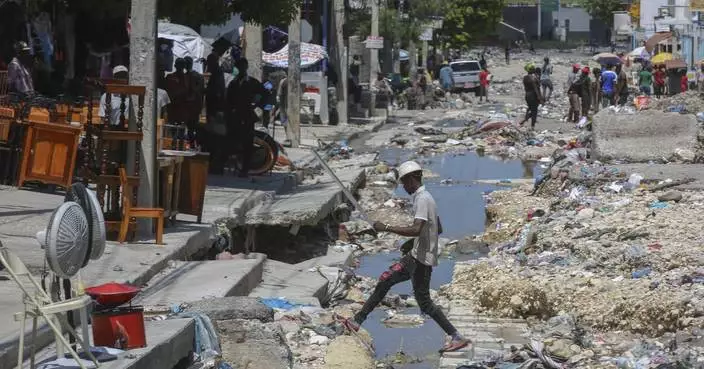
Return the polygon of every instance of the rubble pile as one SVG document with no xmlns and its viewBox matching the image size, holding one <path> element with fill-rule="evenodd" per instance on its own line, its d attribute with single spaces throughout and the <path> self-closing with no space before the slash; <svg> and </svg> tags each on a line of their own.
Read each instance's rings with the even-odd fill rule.
<svg viewBox="0 0 704 369">
<path fill-rule="evenodd" d="M 564 177 L 551 180 L 551 184 L 561 183 L 549 197 L 530 196 L 534 188 L 527 186 L 492 193 L 488 200 L 489 226 L 483 240 L 494 245 L 490 256 L 474 263 L 457 266 L 452 284 L 442 288 L 440 293 L 453 299 L 469 299 L 475 302 L 476 310 L 503 317 L 527 317 L 543 319 L 559 312 L 570 313 L 594 335 L 624 331 L 638 339 L 654 344 L 665 335 L 704 333 L 700 328 L 704 326 L 704 267 L 704 247 L 702 243 L 704 192 L 681 192 L 667 188 L 657 191 L 655 186 L 667 187 L 667 183 L 649 183 L 636 174 L 629 176 L 582 165 L 577 167 L 593 169 L 593 172 L 576 170 L 584 175 L 578 180 Z M 601 345 L 601 353 L 580 356 L 573 352 L 564 361 L 571 360 L 591 366 L 600 360 L 599 355 L 615 357 L 623 353 L 607 346 L 607 342 Z M 676 351 L 666 351 L 662 354 L 668 363 L 678 360 Z M 701 353 L 685 345 L 694 357 Z M 589 346 L 580 348 L 579 352 L 596 349 Z"/>
<path fill-rule="evenodd" d="M 659 99 L 651 99 L 649 106 L 652 109 L 661 110 L 671 112 L 677 112 L 695 114 L 704 111 L 704 101 L 697 90 L 689 90 L 684 93 L 677 94 L 672 96 L 666 97 Z"/>
</svg>

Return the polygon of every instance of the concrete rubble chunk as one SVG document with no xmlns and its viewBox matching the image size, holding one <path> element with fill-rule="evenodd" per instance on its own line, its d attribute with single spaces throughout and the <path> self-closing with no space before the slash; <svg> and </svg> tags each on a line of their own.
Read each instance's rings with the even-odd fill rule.
<svg viewBox="0 0 704 369">
<path fill-rule="evenodd" d="M 345 335 L 338 337 L 332 341 L 328 347 L 325 359 L 325 369 L 370 369 L 375 368 L 374 360 L 369 352 L 359 341 L 358 337 Z"/>
<path fill-rule="evenodd" d="M 265 305 L 257 298 L 251 297 L 235 296 L 231 297 L 208 299 L 187 303 L 186 311 L 200 313 L 207 315 L 212 321 L 238 319 L 257 320 L 263 322 L 272 322 L 274 319 L 274 313 L 273 309 Z"/>
<path fill-rule="evenodd" d="M 264 323 L 254 320 L 233 319 L 217 321 L 215 323 L 220 340 L 223 357 L 226 362 L 233 363 L 236 367 L 254 369 L 291 368 L 293 364 L 292 354 L 285 340 L 283 331 L 278 323 Z"/>
</svg>

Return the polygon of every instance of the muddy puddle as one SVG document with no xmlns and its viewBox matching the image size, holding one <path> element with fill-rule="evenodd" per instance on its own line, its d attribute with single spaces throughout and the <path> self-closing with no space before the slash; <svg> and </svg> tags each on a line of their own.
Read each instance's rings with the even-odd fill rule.
<svg viewBox="0 0 704 369">
<path fill-rule="evenodd" d="M 447 154 L 426 158 L 414 158 L 435 175 L 425 179 L 426 188 L 432 193 L 436 201 L 445 232 L 444 237 L 451 239 L 458 239 L 483 232 L 485 223 L 485 209 L 484 194 L 501 188 L 492 184 L 476 183 L 475 180 L 498 180 L 522 178 L 532 178 L 542 170 L 533 163 L 524 163 L 520 161 L 503 161 L 488 157 L 483 157 L 474 152 L 467 152 L 461 155 Z M 387 312 L 378 308 L 372 313 L 364 324 L 364 328 L 368 330 L 374 339 L 377 358 L 391 363 L 395 369 L 432 369 L 437 367 L 439 356 L 437 350 L 442 346 L 445 335 L 435 322 L 428 318 L 422 326 L 411 328 L 388 328 L 381 322 Z M 375 277 L 379 275 L 399 258 L 399 253 L 382 253 L 363 257 L 357 274 Z M 457 260 L 467 260 L 468 255 L 452 255 L 440 259 L 439 266 L 434 269 L 430 288 L 436 289 L 451 281 L 454 265 Z M 409 159 L 413 153 L 400 149 L 391 149 L 380 153 L 380 159 L 395 164 Z M 398 294 L 413 294 L 410 282 L 395 285 L 391 292 Z M 403 351 L 407 358 L 416 358 L 421 362 L 401 363 L 393 363 L 399 351 Z M 410 308 L 402 312 L 408 314 L 419 314 L 419 308 Z M 399 196 L 409 196 L 399 187 L 395 193 Z"/>
</svg>

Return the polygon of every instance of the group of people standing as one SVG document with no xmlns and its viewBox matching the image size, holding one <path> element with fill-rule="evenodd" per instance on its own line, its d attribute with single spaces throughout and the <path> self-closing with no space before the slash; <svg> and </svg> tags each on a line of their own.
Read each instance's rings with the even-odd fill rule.
<svg viewBox="0 0 704 369">
<path fill-rule="evenodd" d="M 581 117 L 589 117 L 591 111 L 597 112 L 602 107 L 627 104 L 629 97 L 628 77 L 621 64 L 617 65 L 605 65 L 603 70 L 599 68 L 591 68 L 577 64 L 573 64 L 566 81 L 566 87 L 569 103 L 569 109 L 566 116 L 567 121 L 575 123 L 579 121 Z M 522 125 L 531 120 L 531 129 L 535 127 L 539 106 L 550 100 L 554 89 L 552 77 L 553 67 L 549 58 L 545 56 L 542 68 L 530 63 L 525 66 L 526 74 L 523 79 L 527 109 L 525 117 L 518 125 Z M 661 68 L 653 74 L 650 69 L 644 69 L 639 75 L 639 84 L 642 93 L 650 95 L 651 86 L 654 81 L 656 94 L 663 94 L 665 82 L 665 72 Z"/>
</svg>

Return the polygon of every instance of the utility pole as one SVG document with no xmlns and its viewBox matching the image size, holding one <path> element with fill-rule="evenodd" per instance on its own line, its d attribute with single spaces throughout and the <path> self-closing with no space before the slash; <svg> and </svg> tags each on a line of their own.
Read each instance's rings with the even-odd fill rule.
<svg viewBox="0 0 704 369">
<path fill-rule="evenodd" d="M 376 97 L 373 89 L 379 69 L 379 62 L 378 58 L 379 50 L 376 48 L 370 48 L 370 77 L 369 81 L 370 101 L 370 116 L 374 116 L 376 108 Z M 376 39 L 379 35 L 379 0 L 371 0 L 371 31 L 370 36 Z"/>
<path fill-rule="evenodd" d="M 338 82 L 336 87 L 337 95 L 337 106 L 338 120 L 340 124 L 344 124 L 348 123 L 348 95 L 347 91 L 348 85 L 348 58 L 346 50 L 343 30 L 345 23 L 345 11 L 344 0 L 334 0 L 333 12 L 334 11 L 335 46 L 333 58 L 336 71 L 338 75 Z"/>
<path fill-rule="evenodd" d="M 261 81 L 263 75 L 262 60 L 263 43 L 262 39 L 263 34 L 261 26 L 255 24 L 249 23 L 244 26 L 245 53 L 245 57 L 248 61 L 249 66 L 248 73 L 251 77 L 255 78 Z"/>
<path fill-rule="evenodd" d="M 157 8 L 157 0 L 131 0 L 131 21 L 130 43 L 130 63 L 129 78 L 130 84 L 145 86 L 145 98 L 143 112 L 143 136 L 141 144 L 140 173 L 140 183 L 138 193 L 139 206 L 146 207 L 154 207 L 158 189 L 156 126 L 157 118 L 156 101 L 157 97 L 156 76 Z M 151 231 L 152 220 L 144 219 L 138 223 L 139 233 Z"/>
<path fill-rule="evenodd" d="M 408 49 L 409 57 L 409 75 L 412 81 L 416 81 L 417 75 L 417 68 L 418 70 L 417 61 L 418 56 L 417 53 L 416 41 L 412 38 L 409 42 L 409 51 Z"/>
<path fill-rule="evenodd" d="M 537 0 L 537 39 L 539 40 L 541 39 L 542 23 L 542 13 L 541 4 L 542 0 Z"/>
<path fill-rule="evenodd" d="M 301 82 L 301 9 L 298 7 L 296 16 L 289 25 L 288 32 L 288 37 L 289 47 L 288 52 L 287 101 L 287 112 L 288 122 L 287 126 L 292 147 L 299 147 L 301 138 L 300 123 Z"/>
</svg>

